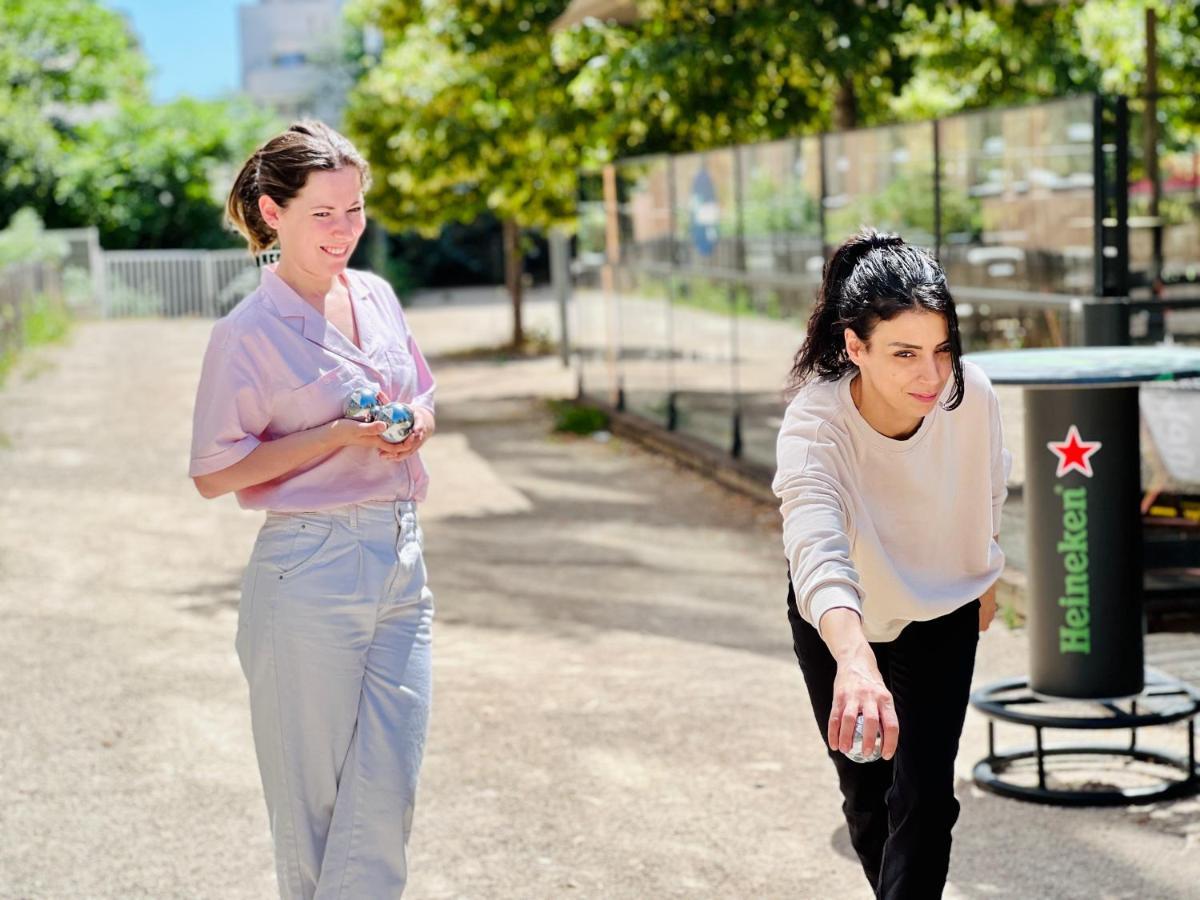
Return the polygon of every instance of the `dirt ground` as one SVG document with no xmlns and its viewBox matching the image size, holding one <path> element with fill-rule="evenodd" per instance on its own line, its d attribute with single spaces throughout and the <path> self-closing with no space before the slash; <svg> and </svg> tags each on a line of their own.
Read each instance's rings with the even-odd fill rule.
<svg viewBox="0 0 1200 900">
<path fill-rule="evenodd" d="M 623 442 L 552 437 L 542 395 L 569 394 L 573 381 L 555 359 L 511 363 L 434 363 L 441 384 L 438 434 L 426 451 L 435 484 L 422 515 L 436 604 L 434 713 L 412 845 L 411 898 L 869 898 L 840 820 L 839 799 L 790 648 L 783 604 L 786 589 L 776 514 Z M 0 898 L 268 898 L 275 892 L 269 839 L 250 735 L 246 692 L 233 647 L 239 579 L 261 518 L 226 499 L 202 501 L 186 477 L 192 399 L 210 323 L 181 320 L 84 323 L 67 345 L 36 352 L 0 393 Z M 1200 881 L 1200 805 L 1194 801 L 1130 810 L 1070 810 L 1021 804 L 982 793 L 970 783 L 971 764 L 985 753 L 985 721 L 971 711 L 959 760 L 959 819 L 949 898 L 1185 898 Z M 473 341 L 469 313 L 432 308 L 412 310 L 409 321 L 432 356 Z M 997 627 L 982 641 L 976 683 L 1024 672 L 1025 635 Z"/>
</svg>

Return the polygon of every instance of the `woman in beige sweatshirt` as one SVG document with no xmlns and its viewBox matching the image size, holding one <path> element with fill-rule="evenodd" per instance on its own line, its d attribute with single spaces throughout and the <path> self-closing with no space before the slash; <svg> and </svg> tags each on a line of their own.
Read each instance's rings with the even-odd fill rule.
<svg viewBox="0 0 1200 900">
<path fill-rule="evenodd" d="M 792 373 L 796 390 L 779 433 L 775 490 L 781 501 L 785 550 L 790 567 L 788 607 L 796 651 L 818 722 L 838 773 L 851 840 L 878 898 L 937 898 L 945 885 L 951 834 L 960 807 L 953 793 L 953 766 L 965 715 L 978 637 L 995 615 L 994 585 L 1005 563 L 997 539 L 1010 459 L 1003 447 L 998 404 L 990 384 L 979 368 L 963 361 L 957 319 L 943 270 L 930 254 L 895 237 L 868 230 L 839 247 L 825 268 L 815 309 Z M 867 751 L 881 743 L 881 758 L 861 765 L 849 759 L 857 724 Z"/>
</svg>

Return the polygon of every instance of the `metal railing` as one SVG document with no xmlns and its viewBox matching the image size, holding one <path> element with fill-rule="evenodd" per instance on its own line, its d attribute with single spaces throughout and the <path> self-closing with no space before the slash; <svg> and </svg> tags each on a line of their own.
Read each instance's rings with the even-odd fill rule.
<svg viewBox="0 0 1200 900">
<path fill-rule="evenodd" d="M 192 250 L 103 251 L 103 288 L 101 311 L 106 318 L 136 316 L 194 316 L 214 318 L 224 314 L 244 295 L 254 289 L 258 280 L 256 260 L 243 250 L 233 249 L 216 251 Z"/>
<path fill-rule="evenodd" d="M 214 318 L 225 314 L 243 297 L 257 287 L 259 266 L 278 259 L 278 251 L 268 251 L 255 257 L 243 249 L 211 250 L 105 250 L 101 248 L 97 229 L 93 228 L 59 229 L 49 232 L 66 241 L 69 249 L 63 268 L 86 272 L 94 312 L 106 318 L 141 316 L 190 316 Z"/>
</svg>

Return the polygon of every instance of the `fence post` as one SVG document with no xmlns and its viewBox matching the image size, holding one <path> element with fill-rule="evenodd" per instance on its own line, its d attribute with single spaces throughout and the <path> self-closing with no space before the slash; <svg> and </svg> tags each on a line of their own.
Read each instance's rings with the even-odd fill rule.
<svg viewBox="0 0 1200 900">
<path fill-rule="evenodd" d="M 215 262 L 212 251 L 207 251 L 202 258 L 202 276 L 203 314 L 208 318 L 215 318 L 216 299 L 215 294 L 215 275 L 214 270 Z"/>
<path fill-rule="evenodd" d="M 570 354 L 568 324 L 568 305 L 571 293 L 570 256 L 569 238 L 564 229 L 560 227 L 551 228 L 549 236 L 551 272 L 551 277 L 558 306 L 560 325 L 560 356 L 564 367 L 570 367 Z"/>
<path fill-rule="evenodd" d="M 99 305 L 103 316 L 107 319 L 109 303 L 107 293 L 106 264 L 103 251 L 100 245 L 98 227 L 90 226 L 86 230 L 88 265 L 89 272 L 91 276 L 93 295 L 92 302 Z"/>
</svg>

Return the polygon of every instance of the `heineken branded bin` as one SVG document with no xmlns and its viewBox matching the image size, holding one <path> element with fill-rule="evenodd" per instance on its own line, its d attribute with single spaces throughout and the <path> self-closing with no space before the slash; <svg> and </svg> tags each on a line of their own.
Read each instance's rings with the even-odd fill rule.
<svg viewBox="0 0 1200 900">
<path fill-rule="evenodd" d="M 1028 627 L 1031 652 L 1029 685 L 1032 691 L 1046 697 L 1097 700 L 1135 696 L 1144 688 L 1144 633 L 1138 383 L 1200 375 L 1200 349 L 1169 347 L 1090 347 L 987 352 L 970 355 L 996 385 L 1022 385 L 1025 408 L 1025 510 L 1028 547 Z"/>
<path fill-rule="evenodd" d="M 1029 613 L 1031 655 L 1030 689 L 1048 696 L 1093 699 L 1138 695 L 1144 686 L 1138 387 L 1035 389 L 1024 391 Z"/>
</svg>

